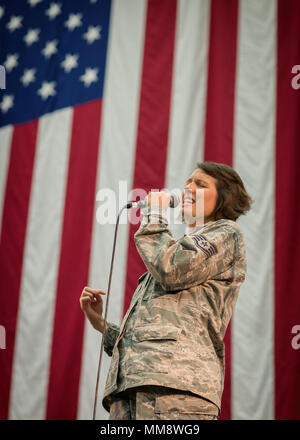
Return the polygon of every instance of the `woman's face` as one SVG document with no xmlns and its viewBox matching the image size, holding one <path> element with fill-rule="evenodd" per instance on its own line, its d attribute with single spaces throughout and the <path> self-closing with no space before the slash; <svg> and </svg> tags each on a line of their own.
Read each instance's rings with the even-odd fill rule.
<svg viewBox="0 0 300 440">
<path fill-rule="evenodd" d="M 215 208 L 218 196 L 216 185 L 217 185 L 217 180 L 200 169 L 198 167 L 191 175 L 187 181 L 184 189 L 182 192 L 182 201 L 181 212 L 182 218 L 187 224 L 191 226 L 204 224 L 213 219 L 211 215 Z"/>
</svg>

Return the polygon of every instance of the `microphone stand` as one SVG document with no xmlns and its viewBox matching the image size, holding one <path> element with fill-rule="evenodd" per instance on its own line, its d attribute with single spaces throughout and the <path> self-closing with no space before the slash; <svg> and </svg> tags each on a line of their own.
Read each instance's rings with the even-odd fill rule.
<svg viewBox="0 0 300 440">
<path fill-rule="evenodd" d="M 94 402 L 93 415 L 93 421 L 96 417 L 96 408 L 98 397 L 98 390 L 100 374 L 104 344 L 104 340 L 106 332 L 107 313 L 108 309 L 109 300 L 111 284 L 112 275 L 114 259 L 116 242 L 117 235 L 120 217 L 124 209 L 128 209 L 133 206 L 133 202 L 129 202 L 121 208 L 118 214 L 116 223 L 115 228 L 113 246 L 111 261 L 109 277 L 107 293 L 107 297 L 105 309 L 104 322 L 104 330 L 102 334 L 102 338 L 100 352 L 98 368 L 96 385 Z"/>
<path fill-rule="evenodd" d="M 111 262 L 110 269 L 109 279 L 107 293 L 107 297 L 105 309 L 104 324 L 104 330 L 102 334 L 102 339 L 101 344 L 99 361 L 98 368 L 96 385 L 94 403 L 93 416 L 93 420 L 95 420 L 96 414 L 96 407 L 98 396 L 98 389 L 99 381 L 103 350 L 104 346 L 104 340 L 106 332 L 106 325 L 107 315 L 109 300 L 111 284 L 112 275 L 114 258 L 116 242 L 118 228 L 120 216 L 124 209 L 137 208 L 143 208 L 148 205 L 146 200 L 141 200 L 138 202 L 129 202 L 121 208 L 118 214 L 115 229 L 113 247 Z M 172 194 L 170 201 L 170 207 L 176 207 L 179 202 L 179 198 L 176 194 Z"/>
</svg>

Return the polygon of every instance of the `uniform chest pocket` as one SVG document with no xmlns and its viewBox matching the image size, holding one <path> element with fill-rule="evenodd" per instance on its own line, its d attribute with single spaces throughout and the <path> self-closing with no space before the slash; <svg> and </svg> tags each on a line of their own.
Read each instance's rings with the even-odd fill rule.
<svg viewBox="0 0 300 440">
<path fill-rule="evenodd" d="M 138 372 L 144 371 L 146 374 L 167 373 L 170 371 L 171 363 L 178 341 L 182 328 L 170 325 L 147 324 L 143 326 L 137 327 L 133 330 L 132 339 L 132 346 L 134 361 L 131 368 Z"/>
<path fill-rule="evenodd" d="M 134 333 L 132 337 L 132 341 L 139 342 L 155 340 L 166 340 L 177 341 L 178 338 L 181 331 L 181 327 L 171 326 L 163 326 L 159 324 L 153 324 L 149 325 L 146 325 L 134 328 Z"/>
</svg>

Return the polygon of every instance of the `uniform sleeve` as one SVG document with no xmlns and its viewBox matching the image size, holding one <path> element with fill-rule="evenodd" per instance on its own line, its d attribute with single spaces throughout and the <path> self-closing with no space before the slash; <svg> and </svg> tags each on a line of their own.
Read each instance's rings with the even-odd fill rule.
<svg viewBox="0 0 300 440">
<path fill-rule="evenodd" d="M 134 237 L 137 249 L 147 268 L 154 278 L 160 283 L 164 290 L 171 291 L 186 289 L 215 278 L 230 267 L 238 254 L 239 244 L 239 231 L 221 222 L 205 233 L 198 233 L 187 235 L 176 241 L 169 230 L 167 221 L 158 211 L 152 212 L 149 210 L 144 213 L 144 217 L 139 228 Z"/>
<path fill-rule="evenodd" d="M 120 332 L 120 327 L 114 324 L 110 323 L 106 331 L 104 339 L 104 351 L 110 356 L 112 356 L 112 352 L 115 344 Z"/>
</svg>

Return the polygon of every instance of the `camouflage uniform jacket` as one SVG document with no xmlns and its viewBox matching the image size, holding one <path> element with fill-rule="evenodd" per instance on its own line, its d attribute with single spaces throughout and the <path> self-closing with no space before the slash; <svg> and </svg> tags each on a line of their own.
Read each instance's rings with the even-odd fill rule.
<svg viewBox="0 0 300 440">
<path fill-rule="evenodd" d="M 110 394 L 129 388 L 145 385 L 159 385 L 192 392 L 213 402 L 220 410 L 224 381 L 225 363 L 224 335 L 232 314 L 241 284 L 245 280 L 246 268 L 246 258 L 243 234 L 236 222 L 226 219 L 211 221 L 192 233 L 184 236 L 176 241 L 169 230 L 164 216 L 153 210 L 147 210 L 142 222 L 134 237 L 138 251 L 148 270 L 140 277 L 129 307 L 120 327 L 114 324 L 110 324 L 104 338 L 104 350 L 112 357 L 102 403 L 105 409 L 109 410 L 111 399 Z"/>
</svg>

